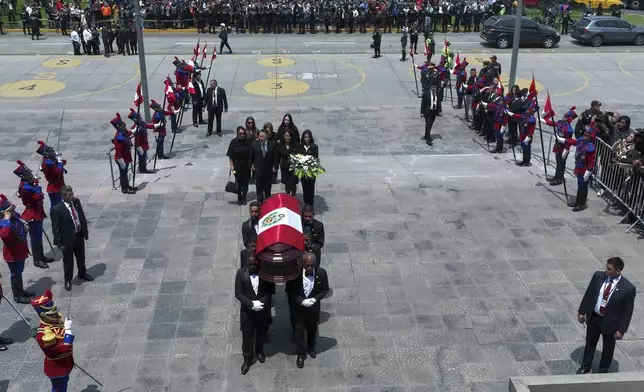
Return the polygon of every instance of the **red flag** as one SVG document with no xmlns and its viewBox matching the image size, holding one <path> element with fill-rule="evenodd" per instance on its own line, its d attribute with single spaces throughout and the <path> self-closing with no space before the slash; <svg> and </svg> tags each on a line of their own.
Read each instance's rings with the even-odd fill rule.
<svg viewBox="0 0 644 392">
<path fill-rule="evenodd" d="M 140 82 L 137 87 L 135 94 L 134 103 L 134 105 L 138 107 L 139 106 L 143 103 L 144 100 L 141 92 L 142 86 L 141 82 Z"/>
<path fill-rule="evenodd" d="M 457 53 L 455 60 L 455 66 L 461 65 L 460 64 L 460 56 L 458 50 Z"/>
<path fill-rule="evenodd" d="M 533 101 L 536 100 L 538 93 L 537 89 L 536 88 L 536 84 L 535 80 L 534 75 L 533 76 L 529 89 L 528 99 L 533 100 Z"/>
<path fill-rule="evenodd" d="M 211 60 L 215 60 L 217 58 L 216 47 L 216 45 L 213 49 L 213 52 Z"/>
<path fill-rule="evenodd" d="M 207 50 L 207 41 L 203 48 L 202 53 L 202 62 L 203 60 L 204 59 L 205 59 L 207 51 L 206 48 Z"/>
<path fill-rule="evenodd" d="M 188 93 L 192 95 L 194 95 L 196 92 L 191 78 L 188 83 Z"/>
<path fill-rule="evenodd" d="M 547 98 L 544 106 L 543 113 L 544 117 L 550 113 L 552 112 L 554 113 L 552 109 L 551 100 L 549 95 L 548 93 Z"/>
</svg>

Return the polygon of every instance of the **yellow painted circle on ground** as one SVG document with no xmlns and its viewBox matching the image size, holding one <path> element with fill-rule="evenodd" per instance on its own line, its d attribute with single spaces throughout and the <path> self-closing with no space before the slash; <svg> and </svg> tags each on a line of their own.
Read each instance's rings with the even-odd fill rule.
<svg viewBox="0 0 644 392">
<path fill-rule="evenodd" d="M 294 60 L 290 58 L 277 57 L 274 57 L 270 58 L 266 58 L 258 60 L 257 63 L 260 65 L 270 67 L 283 67 L 290 66 L 295 64 Z"/>
<path fill-rule="evenodd" d="M 307 83 L 298 80 L 284 79 L 263 79 L 247 83 L 244 87 L 245 91 L 253 95 L 257 95 L 267 97 L 283 97 L 299 95 L 308 91 L 310 87 Z"/>
<path fill-rule="evenodd" d="M 75 58 L 62 58 L 58 59 L 51 59 L 44 62 L 41 64 L 45 67 L 54 68 L 67 68 L 74 67 L 78 66 L 82 64 L 82 60 Z"/>
<path fill-rule="evenodd" d="M 291 74 L 284 73 L 280 72 L 269 72 L 265 75 L 269 78 L 285 78 L 291 76 Z"/>
<path fill-rule="evenodd" d="M 0 96 L 11 98 L 34 98 L 54 94 L 61 91 L 65 88 L 65 84 L 54 80 L 26 80 L 24 81 L 10 83 L 0 86 Z"/>
</svg>

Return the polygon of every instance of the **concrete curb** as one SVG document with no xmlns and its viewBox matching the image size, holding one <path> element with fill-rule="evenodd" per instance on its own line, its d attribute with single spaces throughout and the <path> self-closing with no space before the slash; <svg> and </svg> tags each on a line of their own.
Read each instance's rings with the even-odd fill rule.
<svg viewBox="0 0 644 392">
<path fill-rule="evenodd" d="M 567 375 L 555 376 L 512 377 L 509 380 L 509 392 L 539 392 L 543 391 L 554 392 L 602 392 L 619 390 L 621 392 L 640 392 L 644 390 L 644 373 L 608 373 L 604 374 Z"/>
</svg>

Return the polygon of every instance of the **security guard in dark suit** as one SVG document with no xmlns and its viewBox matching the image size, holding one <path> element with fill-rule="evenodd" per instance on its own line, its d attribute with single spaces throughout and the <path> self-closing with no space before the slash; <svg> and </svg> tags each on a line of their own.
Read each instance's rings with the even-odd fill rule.
<svg viewBox="0 0 644 392">
<path fill-rule="evenodd" d="M 305 247 L 308 252 L 312 252 L 316 257 L 317 266 L 319 267 L 321 258 L 321 249 L 324 245 L 325 237 L 324 224 L 314 218 L 313 206 L 309 205 L 305 205 L 302 210 L 302 222 L 305 241 Z"/>
</svg>

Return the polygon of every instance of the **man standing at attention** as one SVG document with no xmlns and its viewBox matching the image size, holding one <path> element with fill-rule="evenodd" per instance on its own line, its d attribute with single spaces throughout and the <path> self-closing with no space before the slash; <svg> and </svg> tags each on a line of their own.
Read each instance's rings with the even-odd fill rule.
<svg viewBox="0 0 644 392">
<path fill-rule="evenodd" d="M 213 122 L 216 118 L 216 131 L 218 136 L 222 136 L 221 122 L 222 112 L 228 112 L 228 104 L 225 90 L 218 87 L 217 80 L 213 79 L 206 93 L 208 114 L 208 127 L 207 136 L 212 135 Z"/>
<path fill-rule="evenodd" d="M 625 266 L 623 260 L 618 257 L 613 257 L 607 260 L 604 271 L 597 271 L 592 277 L 579 307 L 578 314 L 578 322 L 587 324 L 586 343 L 581 367 L 577 370 L 577 374 L 585 374 L 590 372 L 596 348 L 600 335 L 603 339 L 603 348 L 598 371 L 600 373 L 607 373 L 612 361 L 616 340 L 621 340 L 627 332 L 633 312 L 636 289 L 634 285 L 620 274 Z"/>
</svg>

